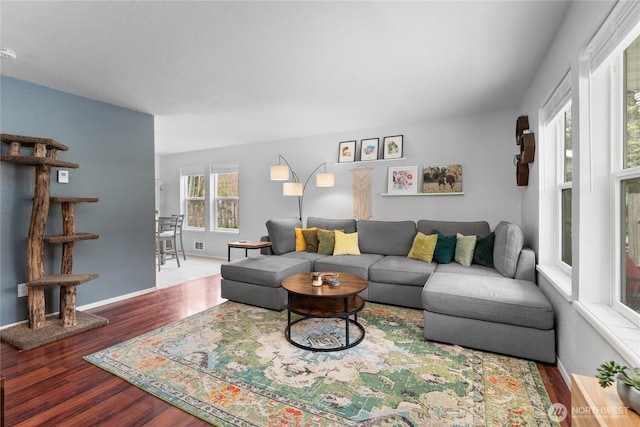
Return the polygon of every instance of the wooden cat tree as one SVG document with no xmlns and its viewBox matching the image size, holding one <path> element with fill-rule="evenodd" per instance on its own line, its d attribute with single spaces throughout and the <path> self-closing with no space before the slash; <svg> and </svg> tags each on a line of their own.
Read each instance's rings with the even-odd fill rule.
<svg viewBox="0 0 640 427">
<path fill-rule="evenodd" d="M 38 329 L 45 326 L 45 296 L 44 287 L 49 286 L 60 286 L 60 317 L 63 327 L 71 327 L 76 325 L 76 286 L 100 277 L 98 273 L 80 274 L 72 274 L 74 242 L 100 238 L 97 234 L 75 232 L 74 204 L 84 202 L 97 202 L 98 198 L 50 197 L 51 167 L 78 168 L 77 164 L 56 159 L 58 151 L 68 151 L 68 147 L 52 139 L 6 134 L 0 134 L 1 141 L 9 145 L 8 155 L 0 155 L 0 160 L 16 164 L 35 167 L 35 185 L 31 217 L 27 243 L 27 273 L 29 328 Z M 62 244 L 62 258 L 60 274 L 46 275 L 43 260 L 45 243 Z M 50 202 L 61 203 L 63 235 L 45 235 Z M 33 147 L 32 155 L 22 155 L 23 147 Z"/>
</svg>

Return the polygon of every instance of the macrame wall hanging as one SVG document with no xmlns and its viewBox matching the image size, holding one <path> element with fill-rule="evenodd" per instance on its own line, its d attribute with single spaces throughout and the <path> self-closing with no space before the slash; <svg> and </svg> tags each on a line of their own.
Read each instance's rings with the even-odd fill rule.
<svg viewBox="0 0 640 427">
<path fill-rule="evenodd" d="M 372 217 L 371 210 L 371 174 L 372 168 L 360 166 L 352 170 L 353 174 L 353 217 L 358 220 L 365 219 L 369 219 Z"/>
</svg>

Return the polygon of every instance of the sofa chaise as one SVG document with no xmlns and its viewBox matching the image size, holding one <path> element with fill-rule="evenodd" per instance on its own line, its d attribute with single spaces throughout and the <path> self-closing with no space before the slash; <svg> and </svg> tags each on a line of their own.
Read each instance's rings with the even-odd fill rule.
<svg viewBox="0 0 640 427">
<path fill-rule="evenodd" d="M 266 224 L 272 252 L 241 259 L 222 265 L 222 298 L 276 310 L 285 309 L 286 293 L 279 283 L 291 274 L 315 271 L 334 271 L 354 274 L 368 280 L 368 288 L 360 294 L 367 301 L 420 309 L 424 310 L 424 336 L 428 339 L 555 364 L 555 337 L 553 308 L 535 282 L 535 253 L 524 245 L 524 234 L 517 224 L 500 222 L 492 232 L 487 221 L 460 222 L 427 220 L 411 221 L 380 221 L 308 217 L 305 229 L 298 218 L 268 220 Z M 440 262 L 410 258 L 416 244 L 418 235 L 432 237 L 437 233 L 438 243 L 477 235 L 477 253 L 481 242 L 493 242 L 489 249 L 490 259 L 477 263 L 448 261 L 440 256 Z M 319 253 L 300 246 L 300 233 L 318 230 L 338 230 L 348 236 L 357 237 L 356 254 Z"/>
</svg>

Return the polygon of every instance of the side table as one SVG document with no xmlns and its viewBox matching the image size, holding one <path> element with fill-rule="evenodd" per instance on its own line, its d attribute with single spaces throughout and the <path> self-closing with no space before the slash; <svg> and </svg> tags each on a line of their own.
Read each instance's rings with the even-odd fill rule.
<svg viewBox="0 0 640 427">
<path fill-rule="evenodd" d="M 640 415 L 625 407 L 621 400 L 618 397 L 615 384 L 605 389 L 600 386 L 596 378 L 572 374 L 571 399 L 572 426 L 580 427 L 585 426 L 640 426 Z"/>
<path fill-rule="evenodd" d="M 245 249 L 245 257 L 248 257 L 248 249 L 260 249 L 268 247 L 271 247 L 272 243 L 270 242 L 259 241 L 255 241 L 239 240 L 241 241 L 228 242 L 228 261 L 230 261 L 231 248 L 238 248 Z"/>
</svg>

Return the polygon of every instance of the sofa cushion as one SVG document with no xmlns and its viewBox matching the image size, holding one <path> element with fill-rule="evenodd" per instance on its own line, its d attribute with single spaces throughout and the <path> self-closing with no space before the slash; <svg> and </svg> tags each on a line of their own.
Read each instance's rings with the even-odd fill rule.
<svg viewBox="0 0 640 427">
<path fill-rule="evenodd" d="M 407 256 L 412 246 L 414 238 L 416 234 L 416 224 L 412 221 L 382 221 L 360 220 L 356 223 L 359 236 L 359 246 L 362 253 L 403 256 Z"/>
<path fill-rule="evenodd" d="M 524 244 L 524 234 L 519 225 L 510 222 L 502 221 L 496 227 L 494 231 L 495 235 L 493 257 L 494 268 L 500 272 L 504 277 L 514 278 L 518 263 L 519 256 Z"/>
<path fill-rule="evenodd" d="M 383 255 L 375 254 L 362 254 L 360 255 L 339 255 L 329 256 L 316 260 L 314 264 L 314 270 L 327 272 L 332 271 L 348 273 L 353 274 L 367 280 L 369 279 L 369 268 L 372 265 L 383 257 Z"/>
<path fill-rule="evenodd" d="M 353 219 L 330 219 L 314 217 L 307 217 L 307 227 L 315 227 L 323 229 L 332 230 L 342 230 L 346 233 L 352 233 L 356 231 L 356 221 Z"/>
<path fill-rule="evenodd" d="M 542 330 L 551 330 L 554 325 L 554 318 L 552 306 L 541 290 L 532 282 L 501 277 L 488 277 L 473 275 L 436 272 L 430 276 L 423 290 L 422 297 L 423 307 L 428 311 L 452 316 L 534 328 Z"/>
<path fill-rule="evenodd" d="M 266 226 L 270 240 L 272 244 L 271 248 L 274 254 L 278 255 L 296 250 L 296 246 L 295 227 L 301 228 L 301 221 L 297 218 L 285 218 L 283 219 L 271 219 L 266 222 Z"/>
<path fill-rule="evenodd" d="M 493 277 L 501 278 L 505 277 L 493 268 L 483 266 L 475 264 L 473 264 L 470 266 L 464 266 L 460 264 L 456 263 L 451 263 L 447 264 L 437 264 L 436 272 L 453 273 L 465 274 L 469 274 Z"/>
<path fill-rule="evenodd" d="M 369 280 L 376 282 L 394 284 L 418 286 L 424 286 L 430 274 L 434 272 L 436 265 L 435 263 L 429 263 L 400 256 L 385 256 L 373 264 L 369 269 Z"/>
<path fill-rule="evenodd" d="M 360 255 L 361 253 L 359 249 L 358 240 L 358 232 L 350 233 L 345 233 L 341 231 L 335 231 L 335 243 L 334 248 L 333 255 Z"/>
<path fill-rule="evenodd" d="M 318 229 L 314 227 L 312 228 L 306 228 L 296 227 L 294 228 L 295 238 L 295 250 L 298 251 L 307 251 L 307 244 L 304 236 L 303 231 L 309 231 L 316 230 Z"/>
<path fill-rule="evenodd" d="M 315 261 L 319 259 L 325 258 L 327 255 L 309 252 L 294 251 L 284 254 L 280 256 L 283 257 L 298 259 L 307 260 L 310 262 L 310 271 L 314 271 Z"/>
<path fill-rule="evenodd" d="M 458 263 L 465 266 L 470 266 L 472 262 L 473 256 L 475 250 L 477 239 L 476 235 L 467 236 L 457 233 L 456 238 L 457 238 L 455 250 L 454 260 Z"/>
<path fill-rule="evenodd" d="M 293 274 L 311 272 L 311 262 L 308 260 L 282 256 L 272 256 L 258 255 L 230 262 L 222 265 L 221 270 L 222 277 L 228 280 L 256 284 L 271 287 L 280 287 L 283 279 Z"/>
<path fill-rule="evenodd" d="M 335 230 L 330 230 L 322 229 L 318 228 L 317 232 L 319 241 L 318 246 L 318 253 L 321 254 L 329 255 L 333 254 L 335 243 Z"/>
<path fill-rule="evenodd" d="M 476 247 L 474 253 L 472 263 L 494 268 L 493 257 L 493 252 L 494 246 L 495 234 L 496 233 L 492 232 L 487 235 L 483 237 L 479 237 L 476 243 Z"/>
<path fill-rule="evenodd" d="M 410 251 L 407 257 L 411 259 L 419 260 L 428 263 L 432 263 L 433 257 L 438 238 L 437 234 L 428 235 L 428 236 L 420 232 L 418 232 L 415 237 Z"/>
<path fill-rule="evenodd" d="M 454 258 L 455 250 L 457 239 L 456 235 L 452 235 L 448 236 L 444 235 L 437 230 L 432 231 L 438 235 L 438 239 L 434 253 L 433 260 L 435 262 L 443 264 L 447 264 L 451 262 Z"/>
<path fill-rule="evenodd" d="M 317 228 L 313 228 L 311 229 L 303 229 L 302 232 L 304 239 L 306 247 L 307 252 L 318 253 L 318 247 L 319 241 L 317 232 Z"/>
<path fill-rule="evenodd" d="M 438 230 L 445 235 L 456 235 L 456 233 L 460 233 L 464 235 L 470 235 L 485 236 L 491 232 L 488 222 L 484 221 L 472 221 L 466 222 L 448 221 L 426 220 L 419 220 L 417 223 L 417 231 L 427 234 L 431 234 L 434 229 Z"/>
</svg>

